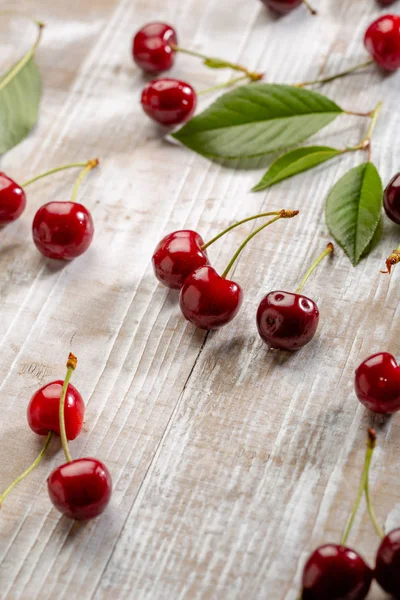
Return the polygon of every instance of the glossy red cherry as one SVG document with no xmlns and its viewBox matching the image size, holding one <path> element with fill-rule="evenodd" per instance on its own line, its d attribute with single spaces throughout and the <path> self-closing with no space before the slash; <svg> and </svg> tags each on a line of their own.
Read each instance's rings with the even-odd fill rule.
<svg viewBox="0 0 400 600">
<path fill-rule="evenodd" d="M 47 480 L 49 496 L 54 506 L 67 517 L 77 520 L 88 520 L 96 517 L 103 512 L 110 500 L 112 489 L 112 483 L 111 476 L 106 466 L 99 460 L 92 458 L 81 458 L 62 465 L 51 473 Z"/>
<path fill-rule="evenodd" d="M 303 0 L 261 0 L 267 7 L 271 9 L 277 13 L 282 15 L 287 14 L 302 4 Z"/>
<path fill-rule="evenodd" d="M 171 44 L 177 46 L 177 37 L 176 32 L 173 27 L 165 23 L 157 22 L 152 22 L 141 28 L 136 34 L 134 38 L 132 52 L 135 63 L 144 71 L 150 73 L 157 73 L 168 70 L 173 66 L 175 57 L 175 51 L 171 48 Z"/>
<path fill-rule="evenodd" d="M 327 544 L 320 547 L 311 555 L 306 564 L 303 572 L 302 587 L 302 600 L 362 600 L 366 598 L 372 582 L 372 571 L 361 557 L 354 551 L 341 545 Z"/>
<path fill-rule="evenodd" d="M 243 300 L 243 293 L 241 287 L 236 283 L 220 276 L 212 266 L 203 266 L 192 272 L 186 279 L 180 293 L 180 308 L 185 318 L 196 326 L 202 329 L 215 330 L 228 323 L 237 315 Z"/>
<path fill-rule="evenodd" d="M 27 417 L 30 428 L 38 435 L 47 435 L 51 430 L 60 436 L 59 409 L 61 392 L 63 385 L 63 381 L 55 381 L 44 386 L 35 393 L 31 399 L 27 411 Z M 67 438 L 71 440 L 75 439 L 81 431 L 83 425 L 85 406 L 82 397 L 76 388 L 71 384 L 69 384 L 67 390 L 65 401 L 65 408 L 64 413 Z"/>
<path fill-rule="evenodd" d="M 377 413 L 388 414 L 394 413 L 400 410 L 400 368 L 397 364 L 395 359 L 390 353 L 382 352 L 371 356 L 361 363 L 355 374 L 355 391 L 360 402 L 370 410 Z"/>
<path fill-rule="evenodd" d="M 393 71 L 400 68 L 400 16 L 394 15 L 384 15 L 372 23 L 368 28 L 365 34 L 364 41 L 365 47 L 376 63 L 386 70 Z"/>
<path fill-rule="evenodd" d="M 0 226 L 5 225 L 16 220 L 21 215 L 25 208 L 26 204 L 26 196 L 24 190 L 15 182 L 4 173 L 0 171 Z"/>
<path fill-rule="evenodd" d="M 178 125 L 189 119 L 195 111 L 197 100 L 195 91 L 189 84 L 175 79 L 165 79 L 154 80 L 145 87 L 142 93 L 141 101 L 144 112 L 152 119 L 163 125 Z"/>
<path fill-rule="evenodd" d="M 153 254 L 152 261 L 155 274 L 158 280 L 165 285 L 173 289 L 181 289 L 186 277 L 193 271 L 202 266 L 209 264 L 209 262 L 206 251 L 201 249 L 205 242 L 197 232 L 189 230 L 180 230 L 167 235 L 158 244 Z"/>
<path fill-rule="evenodd" d="M 290 350 L 291 351 L 299 349 L 309 343 L 314 336 L 319 322 L 319 311 L 317 305 L 310 299 L 300 294 L 281 291 L 273 291 L 266 295 L 260 304 L 257 313 L 257 325 L 260 336 L 272 349 Z"/>
<path fill-rule="evenodd" d="M 387 186 L 384 193 L 384 208 L 387 215 L 391 220 L 397 224 L 400 224 L 400 173 L 397 173 L 391 180 Z"/>
<path fill-rule="evenodd" d="M 35 215 L 32 229 L 34 242 L 39 251 L 45 256 L 53 259 L 70 260 L 79 256 L 85 252 L 92 242 L 94 231 L 93 221 L 90 212 L 81 204 L 69 201 L 62 202 L 50 202 L 41 207 Z"/>
<path fill-rule="evenodd" d="M 387 534 L 382 541 L 377 553 L 375 571 L 374 575 L 378 583 L 384 591 L 396 598 L 400 598 L 400 529 L 396 529 Z"/>
</svg>

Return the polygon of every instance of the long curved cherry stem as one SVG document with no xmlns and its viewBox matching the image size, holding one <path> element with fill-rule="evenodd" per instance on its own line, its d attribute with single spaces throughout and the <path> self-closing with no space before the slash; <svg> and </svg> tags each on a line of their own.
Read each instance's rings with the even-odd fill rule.
<svg viewBox="0 0 400 600">
<path fill-rule="evenodd" d="M 73 191 L 71 196 L 71 200 L 73 203 L 76 199 L 80 185 L 87 174 L 99 164 L 99 160 L 97 159 L 92 159 L 87 162 L 84 169 L 82 171 L 78 177 L 73 189 Z"/>
<path fill-rule="evenodd" d="M 381 111 L 383 103 L 380 101 L 375 108 L 370 114 L 371 119 L 369 127 L 365 136 L 358 145 L 346 149 L 347 151 L 368 150 L 368 160 L 372 159 L 371 158 L 371 143 L 372 135 L 376 125 L 378 117 Z"/>
<path fill-rule="evenodd" d="M 226 234 L 226 233 L 247 222 L 261 218 L 271 216 L 280 215 L 281 211 L 275 211 L 271 212 L 261 213 L 252 216 L 241 220 L 233 224 L 221 232 L 202 246 L 202 250 L 205 250 L 215 242 Z"/>
<path fill-rule="evenodd" d="M 397 249 L 393 250 L 393 251 L 389 256 L 386 261 L 386 271 L 381 270 L 381 273 L 386 274 L 390 274 L 392 269 L 396 264 L 400 263 L 400 245 Z"/>
<path fill-rule="evenodd" d="M 303 3 L 312 15 L 316 15 L 318 14 L 316 10 L 311 6 L 308 0 L 302 0 L 303 2 Z"/>
<path fill-rule="evenodd" d="M 329 242 L 326 247 L 326 248 L 321 254 L 313 263 L 305 274 L 300 283 L 296 291 L 297 294 L 300 293 L 309 278 L 313 272 L 319 264 L 325 257 L 334 252 L 334 247 L 333 243 Z"/>
<path fill-rule="evenodd" d="M 62 445 L 67 462 L 71 462 L 72 458 L 69 451 L 68 442 L 65 425 L 65 399 L 68 387 L 72 374 L 76 367 L 77 363 L 77 359 L 71 352 L 68 357 L 67 366 L 67 372 L 64 381 L 60 397 L 59 414 L 60 434 Z"/>
<path fill-rule="evenodd" d="M 38 27 L 38 32 L 36 40 L 32 46 L 28 51 L 10 70 L 0 82 L 0 91 L 6 87 L 9 83 L 22 69 L 29 61 L 33 57 L 42 37 L 42 32 L 44 25 L 42 22 L 31 19 Z M 12 11 L 4 11 L 6 12 L 0 13 L 0 15 L 11 14 L 19 14 Z"/>
<path fill-rule="evenodd" d="M 23 183 L 21 187 L 26 187 L 31 184 L 41 179 L 58 172 L 69 169 L 76 168 L 83 168 L 87 166 L 88 162 L 82 162 L 78 163 L 73 163 L 52 169 L 38 175 L 30 179 Z"/>
<path fill-rule="evenodd" d="M 368 480 L 370 466 L 374 449 L 376 444 L 376 434 L 373 429 L 369 429 L 368 432 L 367 447 L 365 457 L 364 465 L 359 488 L 355 502 L 352 511 L 341 540 L 341 545 L 345 546 L 352 528 L 360 503 L 365 491 Z"/>
<path fill-rule="evenodd" d="M 238 77 L 230 80 L 224 83 L 219 84 L 203 90 L 197 92 L 197 95 L 203 95 L 226 88 L 231 87 L 241 82 L 249 80 L 247 75 L 243 75 L 243 76 Z"/>
<path fill-rule="evenodd" d="M 29 468 L 16 478 L 6 490 L 1 494 L 0 499 L 0 507 L 5 499 L 8 495 L 14 488 L 17 485 L 31 473 L 39 464 L 43 458 L 48 448 L 50 443 L 53 436 L 53 432 L 49 432 L 46 439 L 45 443 L 41 451 L 38 456 L 30 466 Z"/>
<path fill-rule="evenodd" d="M 313 85 L 327 83 L 362 69 L 367 67 L 373 64 L 374 60 L 371 59 L 369 60 L 338 73 L 333 75 L 313 80 L 303 82 L 298 84 L 294 84 L 295 87 L 301 88 Z"/>
<path fill-rule="evenodd" d="M 227 68 L 244 73 L 251 81 L 257 81 L 263 78 L 263 74 L 249 71 L 249 70 L 241 65 L 234 63 L 225 60 L 207 56 L 199 52 L 181 47 L 174 44 L 170 44 L 171 48 L 176 52 L 180 52 L 188 55 L 202 59 L 205 66 L 212 68 Z"/>
<path fill-rule="evenodd" d="M 225 270 L 221 276 L 222 278 L 226 278 L 228 274 L 238 257 L 250 240 L 254 237 L 261 231 L 273 223 L 280 219 L 285 218 L 292 218 L 299 214 L 299 210 L 287 210 L 283 209 L 275 217 L 252 232 L 244 241 L 239 247 L 233 256 Z"/>
<path fill-rule="evenodd" d="M 384 537 L 384 533 L 377 520 L 370 496 L 369 483 L 369 468 L 366 474 L 365 488 L 364 488 L 368 512 L 372 523 L 378 536 L 383 539 Z M 376 432 L 371 428 L 368 432 L 368 442 L 371 446 L 375 447 L 376 443 Z M 371 459 L 372 457 L 372 451 L 371 453 Z"/>
</svg>

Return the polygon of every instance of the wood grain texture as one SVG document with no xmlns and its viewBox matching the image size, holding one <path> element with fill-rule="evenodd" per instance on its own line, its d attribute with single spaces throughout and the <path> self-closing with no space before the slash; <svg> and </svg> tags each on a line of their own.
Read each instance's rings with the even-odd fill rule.
<svg viewBox="0 0 400 600">
<path fill-rule="evenodd" d="M 62 267 L 51 265 L 36 252 L 29 235 L 34 211 L 46 200 L 68 197 L 75 174 L 65 173 L 32 186 L 24 218 L 0 232 L 0 347 L 0 488 L 4 488 L 38 454 L 40 443 L 25 426 L 25 410 L 31 394 L 42 384 L 63 376 L 63 364 L 70 349 L 80 357 L 74 381 L 87 403 L 86 430 L 71 446 L 72 455 L 95 455 L 108 464 L 116 487 L 111 504 L 104 517 L 82 526 L 61 518 L 48 501 L 44 478 L 63 458 L 56 440 L 47 459 L 5 503 L 0 514 L 0 597 L 7 600 L 121 598 L 156 600 L 200 599 L 295 600 L 306 555 L 321 542 L 338 541 L 353 501 L 363 459 L 366 426 L 373 424 L 380 435 L 370 482 L 378 516 L 392 526 L 400 524 L 398 457 L 400 449 L 400 419 L 373 418 L 357 403 L 353 390 L 353 370 L 365 356 L 383 348 L 399 356 L 399 271 L 389 278 L 379 275 L 386 255 L 398 244 L 399 230 L 385 222 L 383 242 L 354 270 L 341 251 L 308 284 L 307 291 L 321 306 L 321 324 L 317 338 L 301 352 L 288 356 L 267 351 L 256 333 L 255 312 L 262 295 L 275 288 L 294 288 L 306 264 L 322 250 L 328 238 L 323 215 L 326 193 L 340 176 L 363 159 L 362 155 L 350 155 L 256 195 L 249 192 L 264 170 L 235 171 L 214 164 L 162 139 L 160 131 L 143 117 L 138 99 L 144 80 L 130 60 L 131 35 L 143 22 L 162 18 L 177 25 L 181 43 L 265 71 L 269 81 L 292 82 L 339 70 L 365 60 L 361 40 L 365 27 L 379 12 L 373 0 L 314 0 L 321 14 L 313 19 L 302 8 L 281 21 L 271 17 L 257 0 L 206 1 L 112 0 L 30 0 L 20 4 L 48 24 L 38 55 L 45 90 L 39 125 L 28 139 L 1 159 L 1 169 L 21 181 L 52 166 L 98 156 L 102 166 L 83 184 L 82 199 L 93 213 L 97 230 L 94 245 L 83 257 Z M 164 233 L 184 227 L 197 229 L 206 239 L 233 221 L 263 209 L 300 208 L 298 218 L 275 225 L 252 241 L 233 273 L 245 290 L 245 302 L 239 317 L 225 329 L 207 335 L 194 329 L 179 316 L 176 294 L 156 284 L 149 262 L 153 248 Z M 400 153 L 398 100 L 399 76 L 384 77 L 374 68 L 323 88 L 326 93 L 347 109 L 370 110 L 383 98 L 385 105 L 374 136 L 373 159 L 385 181 L 397 169 Z M 344 116 L 315 138 L 315 143 L 354 144 L 364 136 L 366 123 L 361 119 Z M 190 57 L 180 56 L 173 74 L 202 88 L 228 79 L 229 73 L 207 70 Z M 371 562 L 378 542 L 366 515 L 360 512 L 350 542 Z M 251 223 L 211 249 L 212 260 L 222 270 Z M 369 599 L 382 600 L 385 596 L 374 587 Z"/>
</svg>

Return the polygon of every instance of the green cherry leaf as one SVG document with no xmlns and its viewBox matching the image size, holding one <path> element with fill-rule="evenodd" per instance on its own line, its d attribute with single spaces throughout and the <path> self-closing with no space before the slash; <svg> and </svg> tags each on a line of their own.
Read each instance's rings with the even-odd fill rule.
<svg viewBox="0 0 400 600">
<path fill-rule="evenodd" d="M 278 182 L 315 167 L 343 153 L 343 151 L 334 148 L 323 146 L 312 146 L 294 149 L 276 159 L 271 165 L 258 184 L 251 191 L 260 191 L 270 187 Z"/>
<path fill-rule="evenodd" d="M 333 121 L 343 110 L 331 100 L 316 92 L 288 85 L 268 84 L 252 84 L 241 86 L 221 96 L 206 110 L 193 118 L 172 136 L 184 145 L 198 153 L 210 158 L 219 159 L 230 159 L 260 156 L 293 146 L 303 141 Z"/>
<path fill-rule="evenodd" d="M 376 168 L 372 163 L 368 162 L 352 169 L 339 180 L 329 193 L 326 204 L 326 222 L 331 233 L 338 243 L 342 247 L 354 266 L 374 247 L 370 245 L 380 222 L 382 204 L 383 190 L 381 179 Z"/>
<path fill-rule="evenodd" d="M 25 138 L 37 121 L 41 94 L 41 80 L 39 70 L 34 60 L 34 54 L 41 37 L 42 25 L 38 23 L 39 31 L 35 44 L 10 70 L 0 77 L 0 155 L 11 149 Z"/>
</svg>

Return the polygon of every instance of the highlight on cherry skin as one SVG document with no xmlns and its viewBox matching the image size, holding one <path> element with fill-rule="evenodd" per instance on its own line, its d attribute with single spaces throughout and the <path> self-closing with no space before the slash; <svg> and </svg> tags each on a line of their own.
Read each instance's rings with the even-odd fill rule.
<svg viewBox="0 0 400 600">
<path fill-rule="evenodd" d="M 195 91 L 191 85 L 185 82 L 176 79 L 166 78 L 151 81 L 142 91 L 141 102 L 144 112 L 153 120 L 164 126 L 169 126 L 178 125 L 188 120 L 194 113 L 197 102 L 197 96 Z"/>
<path fill-rule="evenodd" d="M 152 256 L 152 262 L 155 275 L 160 282 L 171 289 L 181 289 L 185 280 L 191 272 L 200 267 L 210 264 L 206 250 L 203 250 L 204 242 L 202 238 L 197 232 L 190 230 L 179 230 L 166 235 L 158 244 Z"/>
<path fill-rule="evenodd" d="M 22 187 L 20 186 L 3 172 L 0 172 L 0 227 L 8 224 L 14 221 L 20 217 L 24 210 L 26 205 L 26 194 Z"/>
<path fill-rule="evenodd" d="M 50 383 L 42 387 L 32 396 L 27 409 L 27 417 L 28 423 L 33 432 L 39 435 L 46 435 L 51 431 L 60 436 L 59 404 L 63 385 L 63 380 L 59 380 Z M 85 406 L 82 397 L 76 388 L 69 383 L 66 393 L 64 409 L 64 416 L 67 439 L 74 440 L 80 433 L 82 429 L 84 418 Z"/>
<path fill-rule="evenodd" d="M 371 24 L 366 31 L 364 39 L 364 44 L 366 49 L 377 64 L 385 70 L 390 71 L 394 71 L 400 68 L 400 16 L 389 14 L 380 17 Z"/>
<path fill-rule="evenodd" d="M 367 408 L 375 413 L 386 414 L 391 414 L 400 410 L 400 368 L 392 354 L 382 352 L 373 355 L 362 362 L 355 372 L 355 388 L 356 394 L 360 402 Z"/>
<path fill-rule="evenodd" d="M 134 61 L 142 70 L 148 73 L 160 73 L 171 69 L 174 63 L 175 57 L 175 53 L 170 44 L 177 45 L 177 35 L 175 29 L 171 26 L 165 23 L 159 22 L 152 22 L 143 26 L 135 35 L 133 40 L 132 53 Z"/>
<path fill-rule="evenodd" d="M 374 574 L 375 578 L 382 589 L 389 594 L 396 598 L 399 598 L 400 590 L 400 529 L 395 529 L 388 533 L 383 539 L 377 552 L 375 569 Z"/>
</svg>

